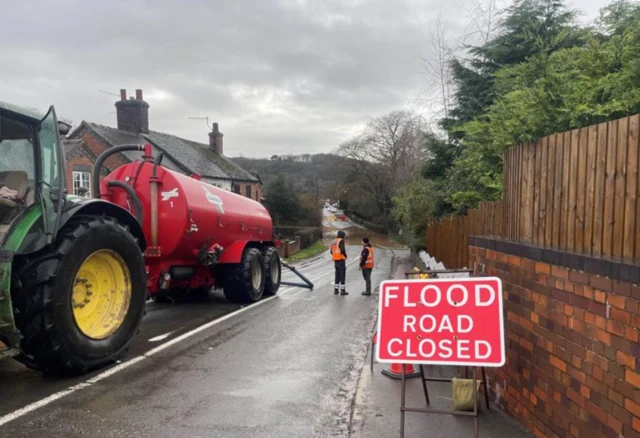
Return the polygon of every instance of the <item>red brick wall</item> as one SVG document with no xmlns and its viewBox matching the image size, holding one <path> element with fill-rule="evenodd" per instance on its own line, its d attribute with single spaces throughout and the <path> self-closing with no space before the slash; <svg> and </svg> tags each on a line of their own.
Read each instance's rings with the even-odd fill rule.
<svg viewBox="0 0 640 438">
<path fill-rule="evenodd" d="M 253 183 L 249 184 L 245 183 L 237 183 L 239 190 L 239 194 L 246 197 L 247 191 L 247 187 L 251 186 L 251 195 L 250 199 L 252 199 L 259 202 L 262 196 L 262 186 L 258 183 Z"/>
<path fill-rule="evenodd" d="M 93 135 L 89 132 L 85 132 L 81 137 L 83 139 L 89 150 L 97 157 L 106 150 L 107 146 L 102 143 L 100 139 Z M 116 154 L 111 156 L 105 161 L 105 165 L 110 169 L 113 170 L 129 162 L 122 154 Z"/>
<path fill-rule="evenodd" d="M 487 369 L 492 393 L 497 403 L 539 437 L 620 437 L 631 438 L 640 437 L 640 349 L 638 329 L 640 325 L 640 286 L 605 278 L 470 245 L 470 259 L 477 275 L 495 275 L 503 279 L 507 364 L 499 369 Z"/>
</svg>

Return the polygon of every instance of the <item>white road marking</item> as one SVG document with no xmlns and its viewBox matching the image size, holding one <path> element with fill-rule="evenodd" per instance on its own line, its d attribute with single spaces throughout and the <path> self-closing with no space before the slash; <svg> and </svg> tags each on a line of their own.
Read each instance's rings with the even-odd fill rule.
<svg viewBox="0 0 640 438">
<path fill-rule="evenodd" d="M 149 342 L 156 342 L 161 341 L 167 338 L 173 334 L 175 332 L 173 331 L 170 332 L 162 335 L 157 336 L 153 338 L 149 339 Z"/>
<path fill-rule="evenodd" d="M 279 297 L 295 291 L 295 287 L 284 287 L 284 292 L 280 292 L 276 295 L 262 300 L 248 307 L 245 307 L 219 318 L 211 321 L 152 349 L 145 353 L 111 368 L 84 382 L 80 383 L 58 392 L 38 401 L 0 417 L 0 426 L 4 425 L 34 411 L 77 391 L 91 386 L 156 354 L 205 330 L 242 313 Z M 311 280 L 314 283 L 320 279 L 334 273 L 330 271 Z M 358 259 L 347 265 L 352 266 Z"/>
</svg>

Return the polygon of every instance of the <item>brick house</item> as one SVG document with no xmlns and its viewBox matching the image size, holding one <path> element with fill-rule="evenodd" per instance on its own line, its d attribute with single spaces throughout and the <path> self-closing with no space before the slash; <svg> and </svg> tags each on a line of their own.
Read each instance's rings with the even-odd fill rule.
<svg viewBox="0 0 640 438">
<path fill-rule="evenodd" d="M 125 144 L 152 144 L 155 150 L 164 152 L 163 165 L 172 170 L 188 175 L 199 174 L 203 181 L 258 201 L 262 200 L 262 184 L 259 178 L 251 174 L 223 155 L 223 134 L 219 131 L 218 124 L 214 123 L 208 144 L 200 143 L 178 137 L 170 134 L 149 130 L 149 104 L 143 100 L 142 90 L 136 90 L 136 97 L 127 98 L 126 90 L 121 90 L 121 99 L 116 102 L 117 128 L 109 127 L 90 122 L 84 121 L 63 140 L 67 165 L 67 186 L 70 194 L 81 194 L 82 188 L 90 189 L 91 171 L 96 158 L 105 150 L 114 146 Z M 102 173 L 105 175 L 119 166 L 135 161 L 141 157 L 140 153 L 127 151 L 115 155 L 106 160 Z"/>
</svg>

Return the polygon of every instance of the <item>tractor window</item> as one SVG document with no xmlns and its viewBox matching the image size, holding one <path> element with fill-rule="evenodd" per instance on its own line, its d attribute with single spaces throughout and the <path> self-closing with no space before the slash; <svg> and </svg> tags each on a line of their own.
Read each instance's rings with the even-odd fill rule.
<svg viewBox="0 0 640 438">
<path fill-rule="evenodd" d="M 5 200 L 9 189 L 18 192 L 17 196 L 22 201 L 26 201 L 30 191 L 32 192 L 35 183 L 34 132 L 31 126 L 26 123 L 5 114 L 0 114 L 0 189 L 4 186 Z"/>
<path fill-rule="evenodd" d="M 33 183 L 35 174 L 34 151 L 33 145 L 34 143 L 33 131 L 29 125 L 6 115 L 0 113 L 0 172 L 18 171 L 22 171 L 27 174 L 29 182 Z"/>
<path fill-rule="evenodd" d="M 17 118 L 4 113 L 0 113 L 0 242 L 2 240 L 12 222 L 24 208 L 34 202 L 35 161 L 34 156 L 34 131 L 30 125 Z"/>
</svg>

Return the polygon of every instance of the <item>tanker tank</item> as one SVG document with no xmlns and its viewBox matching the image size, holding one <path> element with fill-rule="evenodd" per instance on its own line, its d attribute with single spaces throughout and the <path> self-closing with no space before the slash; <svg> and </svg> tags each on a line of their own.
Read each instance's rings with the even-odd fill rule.
<svg viewBox="0 0 640 438">
<path fill-rule="evenodd" d="M 206 290 L 212 286 L 221 287 L 229 300 L 235 302 L 256 302 L 264 295 L 274 295 L 280 287 L 281 267 L 272 221 L 269 213 L 263 204 L 204 182 L 197 175 L 187 176 L 160 166 L 162 153 L 154 161 L 151 155 L 151 147 L 146 145 L 143 159 L 117 168 L 99 184 L 99 192 L 93 195 L 121 206 L 139 219 L 146 242 L 145 257 L 148 294 L 156 299 L 185 291 Z M 102 164 L 111 151 L 107 151 L 98 158 L 93 172 Z M 140 146 L 132 145 L 130 150 L 140 150 Z M 119 150 L 129 150 L 129 146 L 121 146 Z"/>
</svg>

